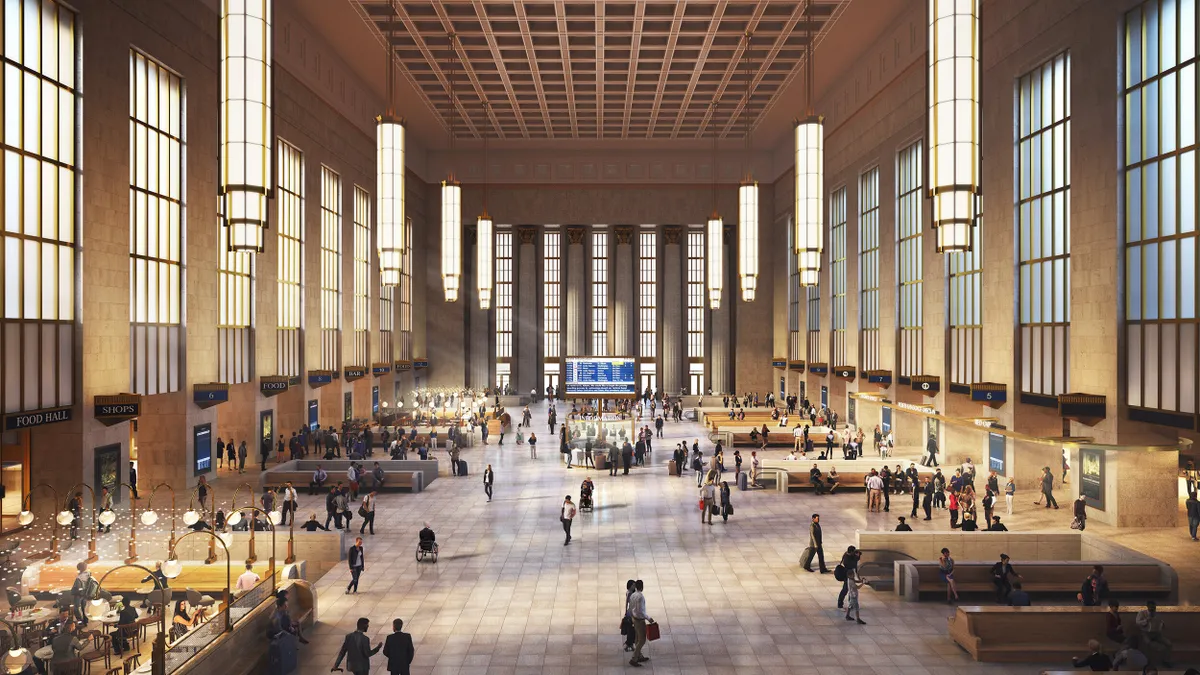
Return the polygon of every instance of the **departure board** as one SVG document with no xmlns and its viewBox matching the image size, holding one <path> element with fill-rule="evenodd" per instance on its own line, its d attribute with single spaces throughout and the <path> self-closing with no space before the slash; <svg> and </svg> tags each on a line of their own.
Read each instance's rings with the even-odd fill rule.
<svg viewBox="0 0 1200 675">
<path fill-rule="evenodd" d="M 637 392 L 636 368 L 634 359 L 596 357 L 590 358 L 566 358 L 565 375 L 566 392 L 568 396 L 602 397 L 611 396 L 635 396 Z"/>
</svg>

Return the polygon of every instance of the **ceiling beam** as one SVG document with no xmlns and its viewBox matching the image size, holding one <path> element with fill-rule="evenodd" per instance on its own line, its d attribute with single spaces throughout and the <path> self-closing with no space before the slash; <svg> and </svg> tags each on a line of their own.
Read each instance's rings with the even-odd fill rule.
<svg viewBox="0 0 1200 675">
<path fill-rule="evenodd" d="M 604 130 L 604 108 L 605 86 L 604 82 L 605 64 L 605 57 L 604 53 L 605 45 L 605 15 L 604 0 L 595 0 L 595 38 L 596 72 L 595 76 L 596 88 L 596 138 L 603 138 Z"/>
<path fill-rule="evenodd" d="M 482 0 L 473 0 L 472 4 L 493 58 L 497 66 L 497 70 L 508 97 L 509 102 L 513 109 L 523 137 L 529 139 L 529 134 L 519 107 L 519 103 L 505 68 L 500 50 L 486 13 L 486 8 Z M 505 138 L 505 133 L 500 126 L 492 108 L 489 105 L 487 114 L 497 133 L 500 138 Z M 488 101 L 492 106 L 496 103 Z"/>
<path fill-rule="evenodd" d="M 653 137 L 661 108 L 671 62 L 687 4 L 687 0 L 678 0 L 675 10 L 661 68 L 654 101 L 651 111 L 649 123 L 647 130 L 647 138 Z"/>
<path fill-rule="evenodd" d="M 514 0 L 513 3 L 537 96 L 543 121 L 547 134 L 547 138 L 554 138 L 554 132 L 538 64 L 536 52 L 533 43 L 527 16 L 524 7 L 524 0 Z M 517 109 L 518 118 L 523 120 L 523 113 Z M 498 67 L 503 69 L 503 63 L 499 62 Z"/>
<path fill-rule="evenodd" d="M 487 99 L 483 86 L 473 68 L 465 50 L 462 50 L 462 55 L 458 60 L 471 83 L 477 97 L 481 102 Z M 447 34 L 457 32 L 443 4 L 439 2 L 432 5 L 443 27 Z M 456 95 L 454 103 L 462 110 L 462 116 L 473 136 L 481 138 L 481 134 L 470 117 L 465 105 L 461 105 L 461 96 Z M 504 133 L 499 124 L 492 106 L 488 106 L 486 113 L 488 120 L 499 133 L 501 138 L 504 138 Z M 460 46 L 455 48 L 456 57 L 461 46 L 461 40 L 456 40 L 455 44 Z M 479 19 L 482 25 L 486 26 L 486 16 Z"/>
<path fill-rule="evenodd" d="M 638 65 L 638 58 L 643 28 L 646 4 L 645 0 L 639 0 L 635 3 L 634 12 L 634 19 L 632 29 L 630 53 L 628 65 L 627 89 L 623 113 L 621 137 L 625 139 L 628 135 L 630 125 Z"/>
<path fill-rule="evenodd" d="M 558 36 L 563 64 L 563 73 L 572 137 L 578 137 L 578 126 L 573 85 L 573 77 L 571 68 L 569 38 L 567 28 L 565 4 L 563 0 L 555 0 L 554 4 L 557 23 Z"/>
<path fill-rule="evenodd" d="M 789 17 L 782 30 L 760 63 L 757 71 L 753 76 L 751 82 L 751 93 L 761 83 L 762 79 L 774 62 L 789 37 L 804 15 L 804 3 L 798 3 Z M 722 130 L 722 136 L 728 133 L 743 107 L 745 102 L 739 102 L 729 120 Z M 814 42 L 826 23 L 819 20 L 813 20 L 813 29 L 812 38 Z M 805 45 L 805 54 L 797 69 L 805 63 L 813 45 Z"/>
<path fill-rule="evenodd" d="M 726 7 L 728 6 L 727 0 L 720 0 L 716 5 L 702 44 L 697 60 L 696 66 L 693 70 L 682 102 L 677 112 L 670 136 L 672 138 L 677 138 L 688 108 L 712 46 L 713 39 L 717 32 Z M 696 133 L 697 139 L 702 134 L 705 127 L 702 123 Z M 719 101 L 714 96 L 714 101 Z"/>
</svg>

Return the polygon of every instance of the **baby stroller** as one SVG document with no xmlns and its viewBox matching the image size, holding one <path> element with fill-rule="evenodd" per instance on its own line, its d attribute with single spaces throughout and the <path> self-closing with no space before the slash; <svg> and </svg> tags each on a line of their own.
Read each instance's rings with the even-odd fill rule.
<svg viewBox="0 0 1200 675">
<path fill-rule="evenodd" d="M 591 512 L 593 508 L 592 489 L 586 482 L 581 488 L 580 497 L 579 510 Z"/>
</svg>

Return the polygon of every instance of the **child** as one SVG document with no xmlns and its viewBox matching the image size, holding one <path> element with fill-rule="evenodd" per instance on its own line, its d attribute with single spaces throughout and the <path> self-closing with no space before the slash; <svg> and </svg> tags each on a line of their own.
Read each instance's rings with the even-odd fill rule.
<svg viewBox="0 0 1200 675">
<path fill-rule="evenodd" d="M 859 608 L 859 589 L 865 582 L 858 575 L 856 570 L 850 570 L 850 575 L 847 579 L 846 613 L 845 619 L 850 622 L 852 610 L 854 614 L 854 619 L 858 624 L 863 625 L 867 623 L 860 619 Z"/>
</svg>

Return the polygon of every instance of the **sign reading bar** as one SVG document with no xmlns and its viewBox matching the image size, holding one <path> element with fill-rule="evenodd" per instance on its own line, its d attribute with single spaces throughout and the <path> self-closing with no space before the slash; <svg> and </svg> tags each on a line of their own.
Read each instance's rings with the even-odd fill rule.
<svg viewBox="0 0 1200 675">
<path fill-rule="evenodd" d="M 344 370 L 345 379 L 348 381 L 353 381 L 365 377 L 367 373 L 366 368 L 360 367 L 346 367 Z"/>
<path fill-rule="evenodd" d="M 377 377 L 390 373 L 392 369 L 391 363 L 374 363 L 372 366 L 372 374 Z"/>
<path fill-rule="evenodd" d="M 193 400 L 199 407 L 204 408 L 211 407 L 229 400 L 229 385 L 226 383 L 205 383 L 193 385 Z"/>
<path fill-rule="evenodd" d="M 413 361 L 413 367 L 416 369 L 428 369 L 430 366 L 430 362 L 425 359 L 419 359 Z"/>
<path fill-rule="evenodd" d="M 329 384 L 333 381 L 334 372 L 327 370 L 310 370 L 308 373 L 308 381 L 310 386 L 317 387 Z"/>
<path fill-rule="evenodd" d="M 290 386 L 290 378 L 287 376 L 264 376 L 260 378 L 260 392 L 265 396 L 273 396 L 287 391 Z"/>
<path fill-rule="evenodd" d="M 57 408 L 26 412 L 15 413 L 4 416 L 4 431 L 10 431 L 72 420 L 72 407 L 67 407 Z"/>
<path fill-rule="evenodd" d="M 788 362 L 788 367 L 790 371 L 804 372 L 806 364 L 804 360 L 794 360 Z"/>
<path fill-rule="evenodd" d="M 120 394 L 116 395 L 98 395 L 94 397 L 94 417 L 102 423 L 109 426 L 136 418 L 140 415 L 141 396 L 135 394 Z"/>
<path fill-rule="evenodd" d="M 581 357 L 566 359 L 565 368 L 566 395 L 607 396 L 634 396 L 637 392 L 636 364 L 632 358 Z"/>
</svg>

